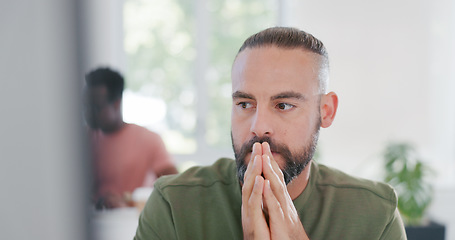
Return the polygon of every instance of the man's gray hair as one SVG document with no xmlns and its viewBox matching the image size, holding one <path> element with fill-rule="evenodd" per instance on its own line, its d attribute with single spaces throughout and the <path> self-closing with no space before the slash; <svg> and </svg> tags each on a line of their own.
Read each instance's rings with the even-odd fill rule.
<svg viewBox="0 0 455 240">
<path fill-rule="evenodd" d="M 272 27 L 259 32 L 249 37 L 239 49 L 238 54 L 247 48 L 254 48 L 266 46 L 275 46 L 281 48 L 290 49 L 301 48 L 319 55 L 320 57 L 320 66 L 318 74 L 319 82 L 319 92 L 324 94 L 327 90 L 328 82 L 329 63 L 327 50 L 321 41 L 310 34 L 304 31 L 295 28 L 287 27 Z"/>
</svg>

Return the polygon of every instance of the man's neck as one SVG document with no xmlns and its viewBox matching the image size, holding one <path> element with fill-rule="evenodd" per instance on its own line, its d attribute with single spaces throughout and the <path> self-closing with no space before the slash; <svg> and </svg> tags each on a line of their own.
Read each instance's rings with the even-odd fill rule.
<svg viewBox="0 0 455 240">
<path fill-rule="evenodd" d="M 287 185 L 288 192 L 292 200 L 296 199 L 299 195 L 300 196 L 305 189 L 309 181 L 310 173 L 310 172 L 312 161 L 310 161 L 303 171 L 294 179 Z"/>
</svg>

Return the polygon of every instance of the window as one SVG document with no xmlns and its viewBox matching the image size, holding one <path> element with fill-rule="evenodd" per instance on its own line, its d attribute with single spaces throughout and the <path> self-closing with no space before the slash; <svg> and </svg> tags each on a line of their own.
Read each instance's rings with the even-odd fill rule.
<svg viewBox="0 0 455 240">
<path fill-rule="evenodd" d="M 127 84 L 124 97 L 124 121 L 137 123 L 161 134 L 170 152 L 177 156 L 178 160 L 181 156 L 199 163 L 210 163 L 217 154 L 226 155 L 231 153 L 230 124 L 231 96 L 230 69 L 234 58 L 243 41 L 253 33 L 277 24 L 278 1 L 274 0 L 201 0 L 197 1 L 177 0 L 126 0 L 124 8 L 125 49 L 127 66 L 126 75 Z"/>
</svg>

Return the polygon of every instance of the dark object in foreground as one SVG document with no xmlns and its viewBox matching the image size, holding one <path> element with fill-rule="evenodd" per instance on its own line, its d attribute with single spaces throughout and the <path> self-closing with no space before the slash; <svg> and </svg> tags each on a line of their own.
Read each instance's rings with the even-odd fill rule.
<svg viewBox="0 0 455 240">
<path fill-rule="evenodd" d="M 408 240 L 429 240 L 427 239 L 436 240 L 444 240 L 445 238 L 445 226 L 435 222 L 431 221 L 428 225 L 422 226 L 407 226 L 405 227 Z"/>
</svg>

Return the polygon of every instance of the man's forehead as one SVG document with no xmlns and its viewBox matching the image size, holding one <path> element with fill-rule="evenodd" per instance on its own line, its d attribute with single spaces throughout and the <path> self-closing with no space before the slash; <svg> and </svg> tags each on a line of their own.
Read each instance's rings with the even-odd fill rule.
<svg viewBox="0 0 455 240">
<path fill-rule="evenodd" d="M 232 77 L 232 91 L 234 92 L 239 90 L 244 91 L 258 87 L 266 87 L 269 91 L 273 91 L 276 93 L 281 92 L 296 91 L 305 92 L 309 91 L 313 92 L 318 90 L 319 83 L 318 76 L 319 66 L 317 54 L 299 49 L 285 49 L 272 46 L 263 47 L 247 48 L 238 55 L 233 65 L 231 77 Z"/>
<path fill-rule="evenodd" d="M 261 47 L 247 48 L 237 55 L 234 61 L 231 74 L 233 78 L 238 74 L 244 73 L 247 71 L 263 72 L 264 68 L 273 69 L 276 71 L 285 70 L 283 73 L 289 72 L 290 70 L 310 73 L 317 76 L 322 58 L 318 54 L 299 48 L 293 48 L 291 49 L 273 46 L 265 46 Z"/>
</svg>

